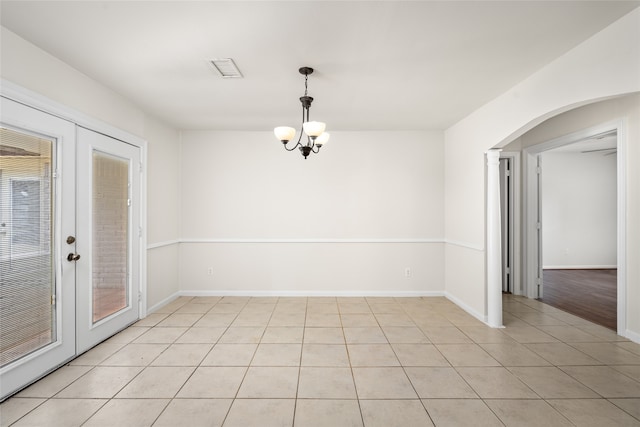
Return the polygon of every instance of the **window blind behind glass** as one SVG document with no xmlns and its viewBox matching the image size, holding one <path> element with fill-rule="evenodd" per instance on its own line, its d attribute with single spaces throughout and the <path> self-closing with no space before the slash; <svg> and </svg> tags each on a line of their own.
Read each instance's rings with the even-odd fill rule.
<svg viewBox="0 0 640 427">
<path fill-rule="evenodd" d="M 52 217 L 54 196 L 51 178 L 52 172 L 54 142 L 10 129 L 0 128 L 0 365 L 4 366 L 50 343 L 55 341 L 55 310 L 52 297 L 55 293 L 55 280 L 52 247 L 53 226 Z"/>
</svg>

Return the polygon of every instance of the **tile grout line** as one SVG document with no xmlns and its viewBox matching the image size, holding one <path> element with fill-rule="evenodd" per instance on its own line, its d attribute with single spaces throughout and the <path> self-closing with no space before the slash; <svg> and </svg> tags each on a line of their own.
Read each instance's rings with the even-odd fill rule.
<svg viewBox="0 0 640 427">
<path fill-rule="evenodd" d="M 298 398 L 300 383 L 302 364 L 302 360 L 304 349 L 304 339 L 306 331 L 306 324 L 308 309 L 308 298 L 305 302 L 305 311 L 304 322 L 302 328 L 302 335 L 300 349 L 300 353 L 298 371 L 298 375 L 296 387 L 296 395 L 294 401 L 294 405 L 292 421 L 291 425 L 294 427 L 295 426 L 295 422 L 297 410 Z"/>
<path fill-rule="evenodd" d="M 360 418 L 364 427 L 365 425 L 365 421 L 358 389 L 355 378 L 353 365 L 351 361 L 351 354 L 346 340 L 346 336 L 344 330 L 344 326 L 342 318 L 342 314 L 340 310 L 340 306 L 338 303 L 338 313 L 340 321 L 341 329 L 343 337 L 345 344 L 345 348 L 347 353 L 347 357 L 349 362 L 349 367 L 351 374 L 351 379 L 353 383 L 356 400 L 358 405 L 358 409 L 360 414 Z M 365 301 L 370 310 L 372 310 L 368 302 L 365 297 Z"/>
</svg>

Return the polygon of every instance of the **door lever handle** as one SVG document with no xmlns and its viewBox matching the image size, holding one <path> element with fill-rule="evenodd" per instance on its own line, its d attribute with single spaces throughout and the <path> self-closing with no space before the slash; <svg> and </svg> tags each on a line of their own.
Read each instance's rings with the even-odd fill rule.
<svg viewBox="0 0 640 427">
<path fill-rule="evenodd" d="M 70 262 L 79 260 L 81 256 L 79 254 L 69 253 L 67 257 L 67 260 Z"/>
</svg>

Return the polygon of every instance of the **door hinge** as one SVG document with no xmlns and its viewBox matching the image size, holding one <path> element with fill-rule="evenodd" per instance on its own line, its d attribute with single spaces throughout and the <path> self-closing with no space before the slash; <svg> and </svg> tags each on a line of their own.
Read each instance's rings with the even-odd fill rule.
<svg viewBox="0 0 640 427">
<path fill-rule="evenodd" d="M 53 294 L 51 296 L 51 305 L 54 306 L 56 305 L 56 296 L 57 295 Z"/>
<path fill-rule="evenodd" d="M 541 174 L 541 167 L 538 166 L 536 169 L 536 173 L 539 174 Z"/>
<path fill-rule="evenodd" d="M 536 224 L 536 229 L 540 230 L 541 228 L 541 224 L 542 223 L 538 222 Z"/>
<path fill-rule="evenodd" d="M 510 170 L 506 170 L 506 174 L 504 174 L 508 177 L 512 175 L 511 174 Z"/>
<path fill-rule="evenodd" d="M 142 293 L 140 292 L 138 292 L 138 303 L 141 302 L 142 298 Z"/>
<path fill-rule="evenodd" d="M 57 171 L 55 171 L 52 173 L 52 177 L 55 179 L 58 178 L 58 174 L 59 175 Z"/>
<path fill-rule="evenodd" d="M 143 233 L 143 231 L 142 227 L 139 227 L 138 230 L 138 237 L 142 237 Z"/>
<path fill-rule="evenodd" d="M 131 199 L 127 199 L 127 206 L 131 206 Z"/>
<path fill-rule="evenodd" d="M 139 164 L 139 172 L 142 173 L 143 171 L 143 165 L 141 161 Z"/>
</svg>

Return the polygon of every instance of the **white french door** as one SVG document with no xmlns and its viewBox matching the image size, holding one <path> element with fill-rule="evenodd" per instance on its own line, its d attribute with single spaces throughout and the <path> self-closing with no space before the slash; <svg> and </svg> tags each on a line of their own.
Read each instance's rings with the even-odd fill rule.
<svg viewBox="0 0 640 427">
<path fill-rule="evenodd" d="M 80 256 L 76 262 L 77 293 L 76 297 L 77 339 L 77 352 L 81 353 L 137 320 L 139 316 L 139 269 L 140 167 L 140 148 L 96 132 L 78 127 L 77 170 L 78 181 L 77 206 L 78 215 L 76 227 L 77 231 L 76 251 L 71 257 Z"/>
<path fill-rule="evenodd" d="M 138 319 L 139 314 L 140 252 L 139 225 L 140 215 L 140 148 L 79 127 L 73 123 L 11 100 L 1 97 L 0 136 L 0 401 Z"/>
<path fill-rule="evenodd" d="M 0 179 L 0 312 L 0 400 L 73 357 L 75 353 L 75 268 L 64 259 L 66 249 L 62 243 L 66 236 L 75 234 L 75 159 L 74 154 L 75 126 L 68 122 L 15 102 L 1 98 Z M 30 181 L 31 185 L 19 185 Z"/>
</svg>

